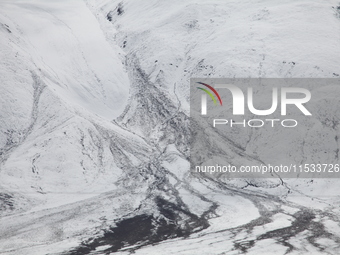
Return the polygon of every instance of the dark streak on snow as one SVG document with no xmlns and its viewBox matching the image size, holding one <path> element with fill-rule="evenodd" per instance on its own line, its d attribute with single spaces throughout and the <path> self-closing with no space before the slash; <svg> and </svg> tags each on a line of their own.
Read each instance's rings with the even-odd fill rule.
<svg viewBox="0 0 340 255">
<path fill-rule="evenodd" d="M 12 210 L 14 205 L 13 204 L 13 197 L 11 195 L 4 193 L 0 193 L 0 211 L 4 211 L 8 209 Z"/>
<path fill-rule="evenodd" d="M 113 18 L 114 14 L 115 16 L 115 12 L 116 10 L 117 15 L 122 16 L 120 15 L 124 14 L 124 11 L 122 3 L 119 3 L 115 10 L 108 12 L 110 13 L 107 13 L 106 17 L 108 21 L 112 22 Z"/>
<path fill-rule="evenodd" d="M 340 241 L 337 237 L 327 231 L 326 230 L 322 223 L 315 220 L 315 215 L 312 211 L 306 210 L 302 210 L 292 215 L 295 219 L 290 226 L 269 231 L 256 237 L 255 239 L 243 241 L 234 241 L 234 249 L 246 253 L 248 250 L 256 245 L 256 242 L 267 239 L 272 239 L 286 247 L 287 247 L 286 254 L 290 253 L 295 249 L 294 245 L 289 242 L 290 239 L 297 236 L 300 233 L 306 231 L 306 240 L 312 245 L 322 252 L 325 248 L 316 242 L 317 238 L 323 238 L 331 239 L 337 243 Z M 245 229 L 254 227 L 254 222 L 252 224 L 246 225 L 243 228 Z M 255 224 L 259 226 L 264 225 L 265 221 L 259 224 Z"/>
<path fill-rule="evenodd" d="M 6 24 L 4 24 L 0 23 L 3 28 L 9 33 L 12 33 L 12 31 L 10 30 L 8 25 Z"/>
<path fill-rule="evenodd" d="M 137 215 L 133 217 L 122 220 L 116 223 L 116 227 L 112 227 L 105 232 L 103 236 L 82 242 L 80 246 L 68 252 L 62 253 L 65 255 L 76 255 L 95 254 L 92 252 L 101 247 L 109 245 L 111 247 L 101 251 L 100 254 L 109 254 L 124 248 L 131 251 L 135 250 L 143 246 L 156 243 L 171 238 L 182 237 L 184 238 L 195 232 L 201 231 L 209 226 L 208 222 L 205 218 L 196 216 L 188 211 L 184 210 L 179 206 L 160 197 L 156 197 L 155 202 L 162 217 L 157 218 L 153 215 L 145 214 Z M 133 245 L 134 247 L 129 249 L 129 247 Z"/>
</svg>

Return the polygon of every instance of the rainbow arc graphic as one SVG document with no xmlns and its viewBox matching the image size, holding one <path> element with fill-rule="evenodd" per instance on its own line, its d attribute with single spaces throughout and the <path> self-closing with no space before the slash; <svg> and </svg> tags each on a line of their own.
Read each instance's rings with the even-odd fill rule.
<svg viewBox="0 0 340 255">
<path fill-rule="evenodd" d="M 215 94 L 218 99 L 221 106 L 222 106 L 222 101 L 220 96 L 216 90 L 211 86 L 205 83 L 199 82 L 197 82 L 197 83 L 202 85 L 208 88 Z M 217 105 L 217 101 L 214 95 L 207 89 L 199 87 L 196 88 L 199 89 L 207 93 L 213 101 L 215 105 Z"/>
</svg>

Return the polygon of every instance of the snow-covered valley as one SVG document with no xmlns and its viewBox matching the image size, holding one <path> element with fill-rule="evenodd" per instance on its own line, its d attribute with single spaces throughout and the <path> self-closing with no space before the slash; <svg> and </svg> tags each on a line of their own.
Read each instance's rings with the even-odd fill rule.
<svg viewBox="0 0 340 255">
<path fill-rule="evenodd" d="M 340 78 L 340 2 L 331 0 L 323 1 L 231 1 L 209 0 L 200 1 L 70 0 L 53 1 L 35 0 L 0 0 L 0 254 L 16 255 L 147 254 L 340 254 L 340 204 L 339 179 L 308 178 L 230 179 L 223 176 L 189 173 L 191 127 L 189 114 L 190 78 L 250 77 L 257 78 Z M 332 86 L 322 91 L 322 97 L 313 107 L 317 113 L 310 122 L 303 123 L 307 130 L 301 137 L 294 137 L 285 132 L 279 133 L 279 139 L 268 137 L 266 131 L 258 129 L 244 133 L 238 130 L 217 138 L 229 144 L 228 155 L 232 163 L 245 161 L 278 162 L 285 157 L 300 163 L 313 159 L 339 163 L 340 133 L 340 87 Z M 199 126 L 195 131 L 200 135 L 211 132 L 205 126 Z"/>
</svg>

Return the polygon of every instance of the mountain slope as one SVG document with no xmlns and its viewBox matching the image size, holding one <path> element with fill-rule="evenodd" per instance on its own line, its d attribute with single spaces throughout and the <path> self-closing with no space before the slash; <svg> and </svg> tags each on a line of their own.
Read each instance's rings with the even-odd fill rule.
<svg viewBox="0 0 340 255">
<path fill-rule="evenodd" d="M 317 113 L 313 121 L 302 123 L 311 129 L 304 137 L 290 137 L 285 132 L 279 133 L 280 137 L 287 136 L 286 146 L 265 146 L 268 139 L 266 129 L 243 133 L 239 130 L 217 135 L 203 122 L 189 122 L 189 78 L 194 77 L 271 77 L 282 78 L 303 77 L 326 78 L 339 77 L 340 40 L 338 6 L 336 1 L 313 2 L 307 1 L 258 1 L 250 3 L 246 1 L 147 1 L 79 0 L 46 2 L 41 0 L 27 1 L 5 1 L 0 2 L 0 105 L 0 254 L 183 254 L 194 254 L 199 248 L 202 254 L 273 254 L 335 254 L 340 247 L 338 179 L 230 179 L 225 176 L 190 174 L 189 167 L 191 134 L 198 137 L 211 133 L 216 144 L 228 143 L 227 155 L 232 163 L 281 161 L 280 154 L 297 160 L 320 156 L 324 160 L 338 160 L 339 139 L 338 86 L 321 89 L 322 96 L 314 107 Z M 318 142 L 327 139 L 332 148 L 332 153 L 324 153 Z M 209 153 L 220 150 L 207 142 L 203 146 Z M 290 154 L 292 147 L 299 148 L 294 156 Z"/>
</svg>

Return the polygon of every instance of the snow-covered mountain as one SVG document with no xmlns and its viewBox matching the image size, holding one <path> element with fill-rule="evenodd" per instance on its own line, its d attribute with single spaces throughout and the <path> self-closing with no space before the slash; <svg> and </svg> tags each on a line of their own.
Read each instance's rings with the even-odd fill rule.
<svg viewBox="0 0 340 255">
<path fill-rule="evenodd" d="M 209 133 L 214 141 L 228 143 L 227 154 L 233 164 L 244 162 L 279 163 L 283 156 L 299 163 L 315 159 L 339 163 L 340 133 L 339 84 L 323 88 L 312 88 L 322 96 L 312 107 L 315 113 L 312 119 L 303 123 L 306 133 L 299 137 L 278 130 L 278 138 L 270 137 L 264 128 L 244 132 L 239 129 L 216 137 L 204 123 L 192 121 L 189 114 L 190 78 L 250 77 L 257 78 L 340 78 L 340 3 L 336 1 L 230 1 L 210 0 L 198 1 L 68 0 L 54 1 L 32 0 L 0 0 L 0 10 L 0 254 L 42 254 L 198 254 L 338 254 L 340 250 L 340 206 L 339 179 L 283 179 L 279 176 L 269 179 L 231 179 L 221 175 L 193 174 L 189 170 L 191 130 L 197 137 Z M 203 147 L 210 149 L 208 141 Z"/>
</svg>

